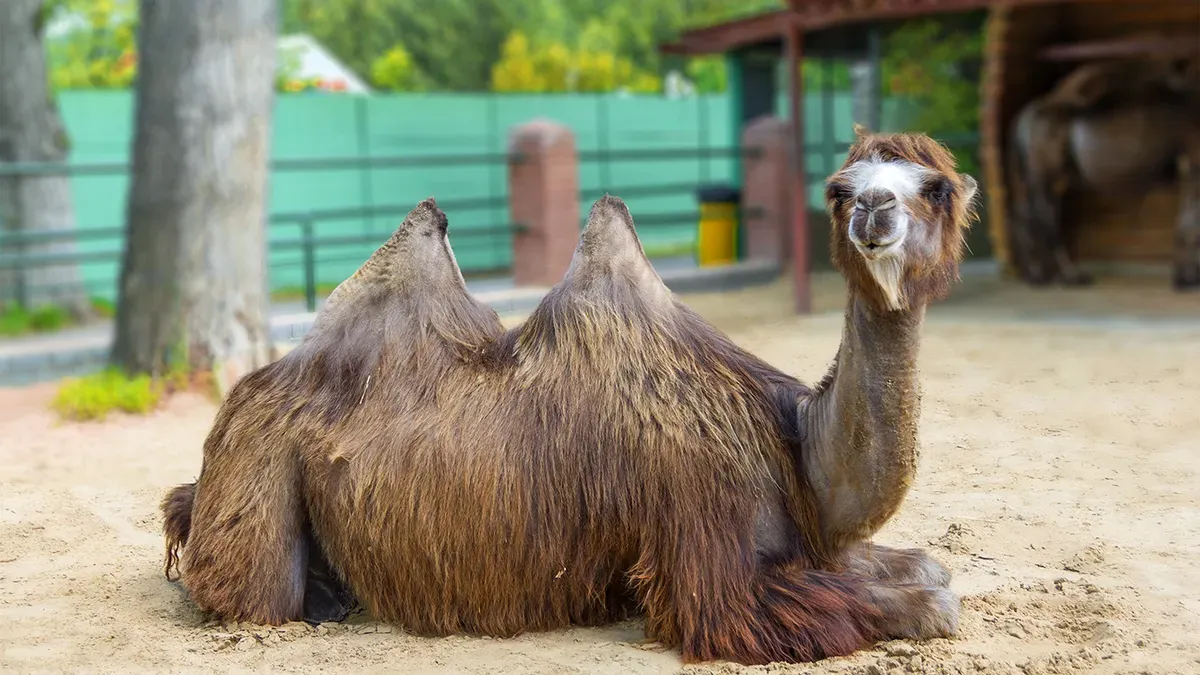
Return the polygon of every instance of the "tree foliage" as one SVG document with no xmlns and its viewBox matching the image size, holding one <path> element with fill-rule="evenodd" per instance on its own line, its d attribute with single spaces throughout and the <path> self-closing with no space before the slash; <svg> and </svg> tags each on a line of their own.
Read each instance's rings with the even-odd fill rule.
<svg viewBox="0 0 1200 675">
<path fill-rule="evenodd" d="M 636 92 L 654 92 L 661 88 L 661 80 L 651 73 L 636 70 L 630 59 L 618 56 L 611 51 L 611 40 L 601 29 L 581 36 L 580 43 L 574 50 L 560 42 L 552 41 L 534 47 L 522 31 L 514 31 L 505 42 L 499 59 L 492 69 L 491 89 L 502 92 L 605 92 L 620 89 Z"/>
<path fill-rule="evenodd" d="M 980 104 L 979 73 L 983 57 L 984 35 L 982 28 L 982 15 L 967 15 L 950 19 L 925 19 L 908 22 L 889 35 L 885 43 L 885 56 L 882 66 L 883 81 L 888 94 L 906 99 L 913 107 L 915 114 L 909 121 L 909 128 L 942 137 L 974 132 L 979 126 Z M 978 161 L 973 153 L 956 152 L 963 170 L 971 173 L 978 170 Z"/>
<path fill-rule="evenodd" d="M 79 23 L 83 24 L 47 46 L 51 84 L 56 89 L 91 88 L 95 89 L 130 88 L 137 73 L 136 33 L 138 22 L 136 0 L 56 0 L 45 5 L 46 20 L 68 19 L 73 27 Z"/>
</svg>

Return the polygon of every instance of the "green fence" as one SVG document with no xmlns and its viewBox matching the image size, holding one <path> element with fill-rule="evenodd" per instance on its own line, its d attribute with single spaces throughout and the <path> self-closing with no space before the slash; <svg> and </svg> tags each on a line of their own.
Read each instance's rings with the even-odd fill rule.
<svg viewBox="0 0 1200 675">
<path fill-rule="evenodd" d="M 505 154 L 509 129 L 535 118 L 550 118 L 573 129 L 581 156 L 581 222 L 591 201 L 606 190 L 625 198 L 639 223 L 639 233 L 650 251 L 687 251 L 695 240 L 696 185 L 731 180 L 735 149 L 729 147 L 731 106 L 724 94 L 671 99 L 660 96 L 425 94 L 346 96 L 295 94 L 278 96 L 272 136 L 273 167 L 270 186 L 271 234 L 270 282 L 273 289 L 304 286 L 307 270 L 315 270 L 315 283 L 335 284 L 353 272 L 416 202 L 433 194 L 447 207 L 456 255 L 466 274 L 500 272 L 511 263 L 511 225 L 508 213 Z M 133 124 L 133 99 L 130 92 L 75 91 L 62 93 L 60 103 L 72 144 L 71 166 L 90 169 L 71 175 L 83 276 L 92 296 L 115 299 Z M 815 203 L 820 201 L 820 179 L 841 162 L 851 134 L 850 94 L 842 92 L 826 103 L 818 93 L 805 100 L 807 161 Z M 885 127 L 901 124 L 903 102 L 884 101 Z M 297 243 L 306 226 L 319 246 L 308 254 Z M 834 129 L 834 143 L 826 143 L 826 130 Z M 831 125 L 821 116 L 832 110 Z"/>
</svg>

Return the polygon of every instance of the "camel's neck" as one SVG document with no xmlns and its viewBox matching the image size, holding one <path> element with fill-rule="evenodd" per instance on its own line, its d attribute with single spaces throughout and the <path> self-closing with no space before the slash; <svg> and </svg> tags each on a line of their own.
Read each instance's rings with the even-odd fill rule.
<svg viewBox="0 0 1200 675">
<path fill-rule="evenodd" d="M 919 405 L 917 360 L 924 305 L 911 310 L 880 312 L 852 293 L 847 308 L 842 340 L 835 363 L 806 411 L 801 411 L 806 428 L 805 465 L 822 514 L 823 529 L 832 536 L 835 545 L 869 537 L 895 513 L 907 491 L 916 470 Z"/>
</svg>

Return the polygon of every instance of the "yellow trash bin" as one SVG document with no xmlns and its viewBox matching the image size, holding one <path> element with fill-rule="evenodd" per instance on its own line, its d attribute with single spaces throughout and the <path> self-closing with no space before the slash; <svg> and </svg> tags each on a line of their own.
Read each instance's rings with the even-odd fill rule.
<svg viewBox="0 0 1200 675">
<path fill-rule="evenodd" d="M 697 240 L 697 264 L 702 267 L 736 263 L 738 249 L 738 212 L 740 193 L 736 188 L 725 186 L 708 186 L 699 190 L 700 216 Z"/>
</svg>

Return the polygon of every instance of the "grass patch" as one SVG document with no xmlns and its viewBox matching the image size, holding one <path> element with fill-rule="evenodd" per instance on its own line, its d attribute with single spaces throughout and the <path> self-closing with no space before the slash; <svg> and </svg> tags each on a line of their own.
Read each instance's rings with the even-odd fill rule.
<svg viewBox="0 0 1200 675">
<path fill-rule="evenodd" d="M 34 333 L 51 333 L 76 325 L 75 319 L 67 309 L 59 305 L 51 303 L 41 305 L 31 309 L 15 303 L 0 304 L 0 337 L 14 337 Z M 112 302 L 102 298 L 92 298 L 90 304 L 93 312 L 97 317 L 110 318 L 115 315 L 115 306 Z"/>
<path fill-rule="evenodd" d="M 100 372 L 77 378 L 70 378 L 64 381 L 52 402 L 52 407 L 62 418 L 77 421 L 97 421 L 105 419 L 110 413 L 118 411 L 133 414 L 145 414 L 157 408 L 168 388 L 170 381 L 156 380 L 147 375 L 130 377 L 114 367 Z"/>
<path fill-rule="evenodd" d="M 51 332 L 60 330 L 72 323 L 70 314 L 63 308 L 52 304 L 40 306 L 31 310 L 16 304 L 10 304 L 0 308 L 0 336 L 10 337 L 39 332 Z"/>
<path fill-rule="evenodd" d="M 111 318 L 115 317 L 116 311 L 116 307 L 114 302 L 103 298 L 96 297 L 91 300 L 92 311 L 99 317 L 104 318 Z"/>
</svg>

